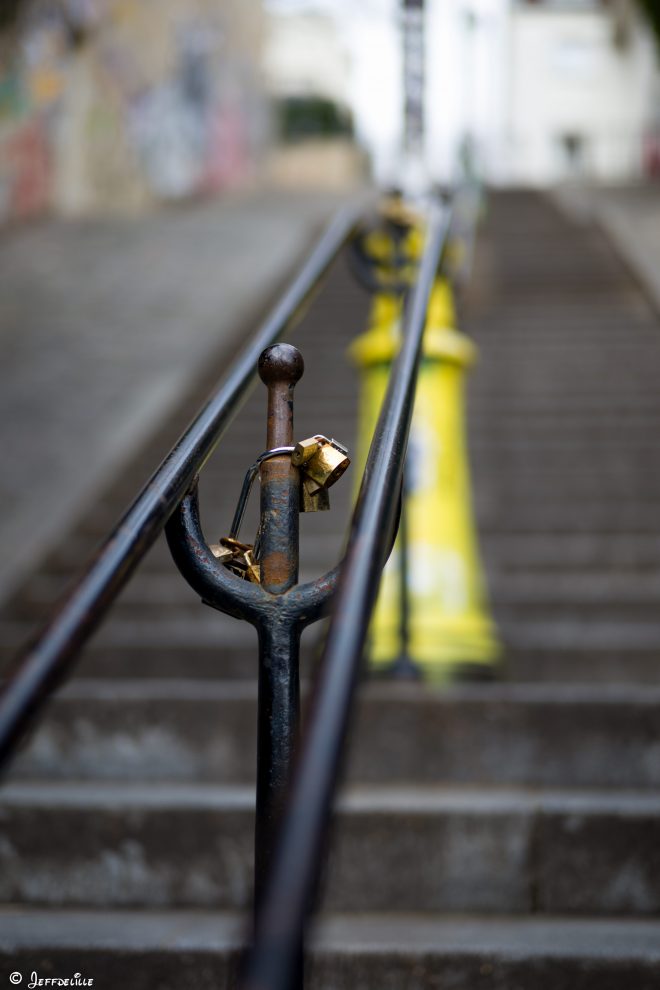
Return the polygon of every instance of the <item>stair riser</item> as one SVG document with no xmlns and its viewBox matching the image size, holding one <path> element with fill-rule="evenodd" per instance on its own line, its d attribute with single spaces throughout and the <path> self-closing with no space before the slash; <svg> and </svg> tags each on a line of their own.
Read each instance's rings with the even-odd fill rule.
<svg viewBox="0 0 660 990">
<path fill-rule="evenodd" d="M 649 609 L 649 617 L 656 615 L 660 601 L 660 567 L 640 573 L 631 568 L 610 573 L 592 569 L 563 573 L 560 578 L 556 574 L 530 569 L 517 574 L 515 570 L 500 570 L 490 562 L 490 598 L 493 603 L 505 607 L 541 606 L 553 610 L 565 609 L 604 608 L 609 617 L 619 609 Z M 200 607 L 200 599 L 177 573 L 139 574 L 128 585 L 112 613 L 113 617 L 145 616 L 152 614 L 162 615 L 163 609 L 206 616 L 206 610 Z M 42 575 L 32 580 L 14 609 L 15 618 L 28 619 L 39 616 L 54 605 L 61 590 L 61 580 L 51 575 Z M 301 573 L 301 581 L 315 576 L 318 570 Z"/>
<path fill-rule="evenodd" d="M 660 848 L 657 842 L 657 822 L 652 813 L 635 811 L 589 813 L 580 806 L 540 810 L 521 800 L 502 801 L 496 797 L 476 809 L 458 799 L 446 810 L 352 810 L 341 813 L 328 866 L 324 904 L 333 911 L 385 911 L 396 905 L 400 911 L 505 913 L 589 913 L 593 915 L 656 915 L 660 910 Z M 172 805 L 155 808 L 136 803 L 131 806 L 71 807 L 6 806 L 2 811 L 4 839 L 0 848 L 0 901 L 37 905 L 233 908 L 248 906 L 251 891 L 252 815 L 246 808 Z"/>
<path fill-rule="evenodd" d="M 481 990 L 509 990 L 513 987 L 537 990 L 621 990 L 624 986 L 637 990 L 657 990 L 657 960 L 610 961 L 606 959 L 577 960 L 552 953 L 545 956 L 528 953 L 521 959 L 508 958 L 497 953 L 441 953 L 427 951 L 422 955 L 406 950 L 381 951 L 365 949 L 344 954 L 339 952 L 316 952 L 308 959 L 305 986 L 311 990 L 437 990 L 440 986 L 460 990 L 477 987 Z M 22 972 L 26 986 L 30 974 L 73 976 L 76 972 L 95 979 L 95 984 L 128 990 L 212 990 L 237 988 L 238 951 L 201 951 L 197 949 L 152 951 L 111 950 L 100 948 L 0 952 L 1 973 Z"/>
<path fill-rule="evenodd" d="M 568 570 L 581 567 L 602 568 L 660 566 L 660 542 L 657 533 L 619 533 L 597 528 L 579 533 L 547 532 L 541 527 L 536 531 L 519 533 L 514 531 L 507 533 L 493 531 L 481 533 L 482 552 L 499 567 L 533 568 L 554 567 Z M 52 557 L 42 572 L 60 576 L 62 583 L 80 566 L 81 554 L 90 553 L 92 546 L 86 546 L 85 551 L 72 540 Z M 151 574 L 175 576 L 177 572 L 166 548 L 158 546 L 140 565 L 140 574 L 146 579 Z"/>
<path fill-rule="evenodd" d="M 502 677 L 515 682 L 586 684 L 660 685 L 660 649 L 656 646 L 622 645 L 609 649 L 601 645 L 576 642 L 544 645 L 544 630 L 541 626 L 538 635 L 530 635 L 527 629 L 507 637 L 506 656 L 501 669 Z M 195 678 L 203 679 L 252 680 L 257 676 L 257 645 L 246 642 L 221 649 L 216 646 L 192 645 L 187 648 L 147 643 L 141 646 L 125 647 L 95 647 L 88 649 L 78 662 L 77 671 L 86 678 L 164 679 Z M 311 646 L 301 652 L 301 669 L 305 677 L 310 675 L 316 653 L 315 647 Z M 0 666 L 10 663 L 13 652 L 0 649 Z"/>
<path fill-rule="evenodd" d="M 381 698 L 361 703 L 348 770 L 351 781 L 389 784 L 407 781 L 432 784 L 447 782 L 650 788 L 660 787 L 660 744 L 657 739 L 660 704 L 597 702 L 469 701 L 428 697 L 427 701 L 406 702 L 404 698 L 388 701 Z M 148 696 L 143 700 L 56 699 L 26 752 L 15 763 L 14 776 L 48 779 L 198 780 L 225 783 L 251 782 L 255 773 L 256 700 L 250 698 L 157 700 Z"/>
<path fill-rule="evenodd" d="M 633 587 L 630 594 L 617 596 L 605 590 L 602 594 L 591 593 L 586 588 L 583 596 L 555 589 L 536 591 L 530 582 L 527 589 L 520 587 L 509 591 L 502 580 L 496 585 L 497 589 L 489 598 L 497 620 L 503 629 L 511 627 L 514 631 L 518 623 L 528 624 L 534 621 L 565 623 L 577 621 L 593 626 L 615 622 L 623 624 L 639 623 L 648 626 L 655 624 L 660 612 L 660 594 L 655 595 L 655 582 L 648 582 L 643 595 L 636 599 Z M 130 600 L 126 600 L 114 609 L 113 618 L 115 622 L 125 624 L 152 621 L 155 627 L 166 609 L 168 622 L 191 623 L 206 618 L 200 599 L 192 597 L 188 600 L 160 602 L 142 599 L 137 594 Z M 45 605 L 25 602 L 15 614 L 27 623 L 39 620 L 48 611 Z M 230 633 L 229 643 L 240 645 L 249 641 L 251 635 L 240 629 Z M 222 647 L 222 631 L 218 628 L 218 644 Z M 311 580 L 314 575 L 303 572 L 302 576 Z M 147 633 L 145 644 L 147 648 L 150 637 Z M 193 633 L 190 640 L 194 645 Z"/>
<path fill-rule="evenodd" d="M 652 958 L 646 960 L 612 961 L 596 957 L 586 960 L 558 954 L 538 955 L 528 952 L 521 958 L 511 958 L 495 952 L 459 953 L 426 951 L 422 954 L 404 950 L 370 950 L 366 948 L 348 953 L 315 951 L 308 960 L 305 986 L 311 990 L 436 990 L 440 987 L 461 990 L 477 987 L 481 990 L 509 990 L 513 987 L 537 990 L 621 990 L 624 986 L 638 990 L 657 990 L 657 961 Z M 5 952 L 0 949 L 0 973 L 22 972 L 26 986 L 31 974 L 72 976 L 77 973 L 94 978 L 96 984 L 127 990 L 211 990 L 237 988 L 238 951 L 205 951 L 194 948 L 177 950 L 167 949 L 149 952 L 84 948 Z"/>
</svg>

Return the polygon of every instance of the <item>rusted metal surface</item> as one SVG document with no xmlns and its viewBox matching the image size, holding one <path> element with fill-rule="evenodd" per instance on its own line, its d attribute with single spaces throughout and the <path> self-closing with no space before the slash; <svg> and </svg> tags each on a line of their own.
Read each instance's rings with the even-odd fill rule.
<svg viewBox="0 0 660 990">
<path fill-rule="evenodd" d="M 281 594 L 298 582 L 299 500 L 299 469 L 293 466 L 290 455 L 280 455 L 263 462 L 261 466 L 261 547 L 260 558 L 262 587 L 275 594 Z M 305 370 L 301 353 L 292 345 L 281 343 L 266 349 L 259 359 L 259 375 L 268 389 L 266 445 L 268 449 L 291 445 L 293 441 L 294 408 L 293 395 L 295 386 Z"/>
<path fill-rule="evenodd" d="M 340 569 L 340 564 L 316 580 L 297 585 L 282 595 L 271 595 L 259 585 L 241 580 L 233 575 L 215 557 L 203 533 L 199 513 L 197 484 L 195 484 L 171 518 L 166 529 L 167 540 L 174 560 L 179 570 L 204 603 L 238 619 L 244 619 L 257 627 L 261 624 L 282 619 L 298 625 L 301 630 L 319 619 L 328 612 Z"/>
<path fill-rule="evenodd" d="M 271 860 L 275 835 L 280 819 L 297 741 L 300 716 L 299 664 L 300 632 L 299 624 L 271 616 L 269 620 L 258 624 L 259 654 L 256 821 L 255 836 L 255 896 L 259 898 L 262 883 Z M 267 592 L 280 596 L 298 582 L 299 559 L 299 469 L 292 464 L 290 453 L 268 459 L 261 464 L 260 562 L 262 587 Z M 259 374 L 268 391 L 266 441 L 268 449 L 292 445 L 293 440 L 294 406 L 294 388 L 305 370 L 302 355 L 293 345 L 279 343 L 265 350 L 259 359 Z"/>
</svg>

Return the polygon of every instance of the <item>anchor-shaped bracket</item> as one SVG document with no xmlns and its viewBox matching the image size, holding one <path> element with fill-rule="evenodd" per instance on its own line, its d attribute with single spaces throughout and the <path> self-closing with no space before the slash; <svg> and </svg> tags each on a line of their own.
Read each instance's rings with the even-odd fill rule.
<svg viewBox="0 0 660 990">
<path fill-rule="evenodd" d="M 319 619 L 328 612 L 340 570 L 339 564 L 318 579 L 295 586 L 280 594 L 269 593 L 261 585 L 242 580 L 222 565 L 213 553 L 203 534 L 199 514 L 197 479 L 169 521 L 166 530 L 168 545 L 179 571 L 205 604 L 236 618 L 246 620 L 258 628 L 265 623 L 277 620 L 295 624 L 301 630 Z"/>
<path fill-rule="evenodd" d="M 216 557 L 203 534 L 199 516 L 197 480 L 168 522 L 165 533 L 175 562 L 184 577 L 206 604 L 234 617 L 248 621 L 257 628 L 259 643 L 259 687 L 257 748 L 257 807 L 255 845 L 255 887 L 257 897 L 272 854 L 275 834 L 289 778 L 299 727 L 299 648 L 301 631 L 328 611 L 338 578 L 339 565 L 315 581 L 298 585 L 298 549 L 301 488 L 299 467 L 293 456 L 293 389 L 305 370 L 302 356 L 294 346 L 278 343 L 261 354 L 258 371 L 268 390 L 267 458 L 260 461 L 261 494 L 258 563 L 260 584 L 245 580 L 230 571 Z M 304 450 L 300 458 L 304 468 Z"/>
</svg>

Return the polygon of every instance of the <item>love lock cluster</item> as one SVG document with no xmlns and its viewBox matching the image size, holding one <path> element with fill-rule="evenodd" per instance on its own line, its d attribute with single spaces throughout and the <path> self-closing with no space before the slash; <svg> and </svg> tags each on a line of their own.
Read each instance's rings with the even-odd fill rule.
<svg viewBox="0 0 660 990">
<path fill-rule="evenodd" d="M 262 454 L 247 471 L 236 509 L 229 536 L 221 538 L 218 544 L 211 545 L 210 549 L 218 560 L 240 578 L 256 583 L 260 583 L 259 553 L 260 549 L 260 528 L 253 544 L 243 543 L 237 538 L 254 480 L 264 460 L 284 454 L 290 454 L 292 466 L 300 468 L 300 489 L 299 506 L 301 512 L 327 511 L 330 507 L 329 490 L 343 474 L 350 463 L 347 448 L 336 440 L 320 435 L 316 435 L 289 447 L 279 447 Z"/>
<path fill-rule="evenodd" d="M 347 448 L 334 439 L 330 440 L 321 434 L 296 444 L 291 455 L 291 463 L 301 471 L 300 512 L 326 511 L 330 509 L 329 489 L 341 476 L 350 464 Z"/>
</svg>

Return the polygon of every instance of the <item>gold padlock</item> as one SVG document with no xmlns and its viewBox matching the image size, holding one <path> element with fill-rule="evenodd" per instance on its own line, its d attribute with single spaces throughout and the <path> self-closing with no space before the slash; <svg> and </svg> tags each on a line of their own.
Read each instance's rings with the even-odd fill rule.
<svg viewBox="0 0 660 990">
<path fill-rule="evenodd" d="M 221 563 L 225 565 L 231 562 L 235 555 L 234 551 L 219 544 L 211 544 L 210 549 L 216 559 Z"/>
<path fill-rule="evenodd" d="M 319 449 L 326 438 L 321 435 L 316 435 L 312 437 L 299 442 L 295 446 L 291 456 L 291 461 L 294 467 L 303 467 Z"/>
<path fill-rule="evenodd" d="M 218 544 L 211 545 L 211 550 L 216 558 L 233 573 L 242 578 L 256 584 L 260 584 L 260 567 L 254 556 L 254 547 L 249 544 L 244 544 L 236 539 L 229 537 L 223 537 Z"/>
<path fill-rule="evenodd" d="M 293 465 L 301 468 L 306 476 L 311 482 L 307 489 L 308 494 L 314 496 L 319 490 L 330 488 L 346 470 L 350 463 L 346 448 L 335 440 L 330 440 L 322 435 L 318 435 L 296 444 L 291 459 Z"/>
<path fill-rule="evenodd" d="M 309 512 L 326 511 L 330 509 L 330 502 L 329 493 L 326 488 L 316 489 L 316 483 L 310 478 L 301 472 L 300 495 L 300 511 L 305 513 Z"/>
</svg>

